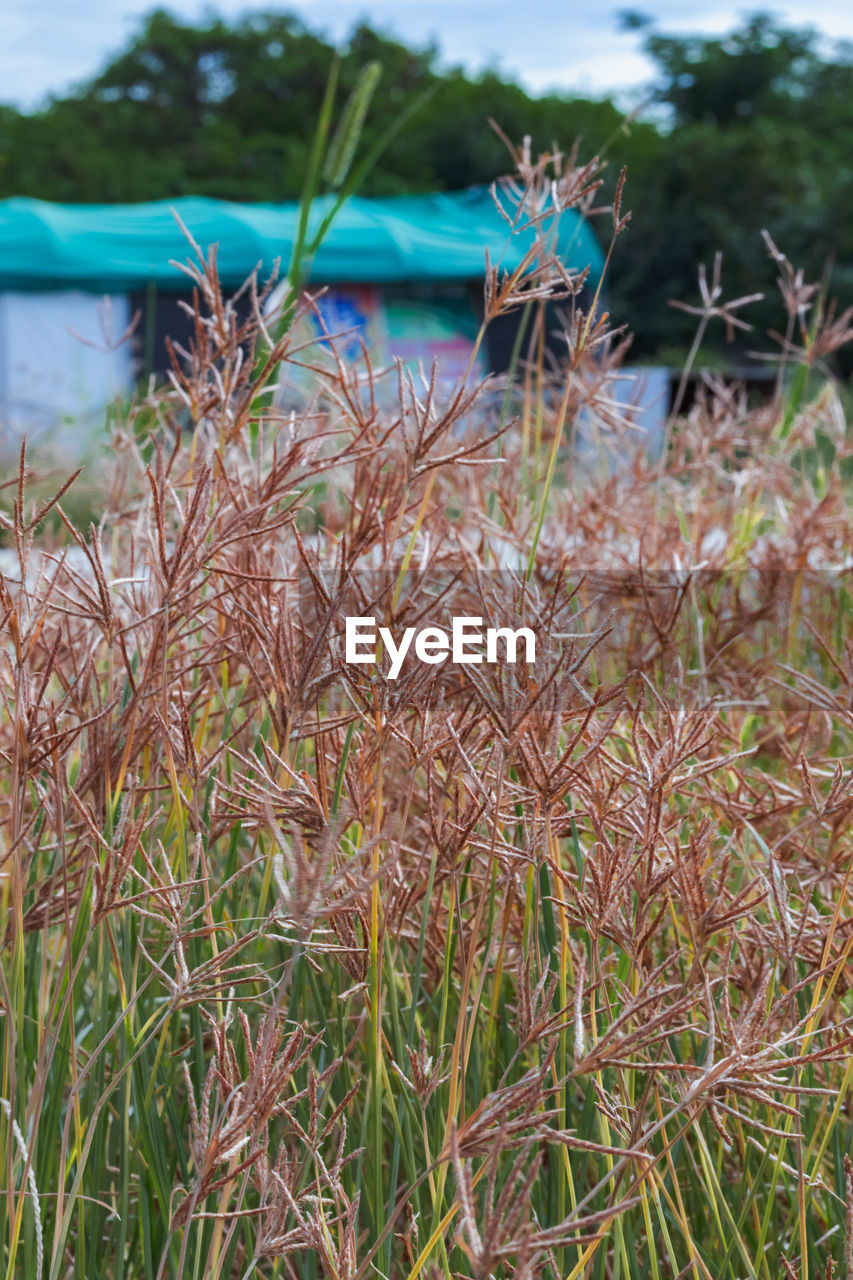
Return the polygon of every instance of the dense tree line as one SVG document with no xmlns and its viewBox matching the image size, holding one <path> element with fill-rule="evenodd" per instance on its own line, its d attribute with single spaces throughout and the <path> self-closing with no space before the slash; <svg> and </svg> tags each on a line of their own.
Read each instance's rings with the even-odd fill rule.
<svg viewBox="0 0 853 1280">
<path fill-rule="evenodd" d="M 450 189 L 488 181 L 506 169 L 506 149 L 487 121 L 495 119 L 510 139 L 529 134 L 543 146 L 581 139 L 581 156 L 605 153 L 609 183 L 626 164 L 632 223 L 616 248 L 610 281 L 612 310 L 635 330 L 637 353 L 664 352 L 689 340 L 689 318 L 666 305 L 669 298 L 694 298 L 697 264 L 723 249 L 723 281 L 729 296 L 773 288 L 774 269 L 759 237 L 764 226 L 790 258 L 818 277 L 832 269 L 831 288 L 844 301 L 853 299 L 851 192 L 853 188 L 853 55 L 843 46 L 827 52 L 812 32 L 785 28 L 766 17 L 753 17 L 730 36 L 714 39 L 673 37 L 659 32 L 639 15 L 626 15 L 626 22 L 640 27 L 659 74 L 646 116 L 628 123 L 613 102 L 572 99 L 554 94 L 535 97 L 491 72 L 476 76 L 441 68 L 436 48 L 414 50 L 361 24 L 342 50 L 337 96 L 342 103 L 368 61 L 381 63 L 382 77 L 365 125 L 362 146 L 367 151 L 415 101 L 421 105 L 388 146 L 361 188 L 367 194 Z M 0 106 L 0 197 L 23 194 L 59 201 L 131 201 L 198 193 L 238 200 L 279 200 L 297 197 L 334 50 L 293 15 L 260 11 L 231 24 L 216 18 L 194 28 L 158 10 L 150 15 L 128 47 L 89 82 L 31 114 Z M 767 303 L 753 312 L 758 325 L 779 319 Z"/>
</svg>

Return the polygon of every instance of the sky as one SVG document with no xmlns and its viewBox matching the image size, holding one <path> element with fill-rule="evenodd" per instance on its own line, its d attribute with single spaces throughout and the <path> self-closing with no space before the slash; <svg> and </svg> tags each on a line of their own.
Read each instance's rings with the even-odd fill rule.
<svg viewBox="0 0 853 1280">
<path fill-rule="evenodd" d="M 588 95 L 615 93 L 622 102 L 639 101 L 653 69 L 642 53 L 642 35 L 619 30 L 618 14 L 627 7 L 648 14 L 663 32 L 720 34 L 732 28 L 746 11 L 770 10 L 793 25 L 812 25 L 828 37 L 853 39 L 853 5 L 850 0 L 760 0 L 748 5 L 712 0 L 559 0 L 283 0 L 259 0 L 254 6 L 243 0 L 160 0 L 160 4 L 185 21 L 196 21 L 212 11 L 230 19 L 251 8 L 279 8 L 297 12 L 309 26 L 341 40 L 360 18 L 414 45 L 436 41 L 446 64 L 461 64 L 475 72 L 489 66 L 517 79 L 534 93 L 554 89 Z M 28 110 L 95 74 L 128 41 L 156 0 L 0 0 L 0 100 Z"/>
</svg>

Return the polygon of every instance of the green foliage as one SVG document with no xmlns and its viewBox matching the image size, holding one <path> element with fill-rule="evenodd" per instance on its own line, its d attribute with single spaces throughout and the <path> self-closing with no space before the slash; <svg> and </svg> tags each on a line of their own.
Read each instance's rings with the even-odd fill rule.
<svg viewBox="0 0 853 1280">
<path fill-rule="evenodd" d="M 664 112 L 652 155 L 629 171 L 628 202 L 635 210 L 630 234 L 614 253 L 614 307 L 630 317 L 638 351 L 652 352 L 663 344 L 687 346 L 688 330 L 683 317 L 667 308 L 669 298 L 692 299 L 697 264 L 722 250 L 725 293 L 730 297 L 758 291 L 774 295 L 775 265 L 764 255 L 759 232 L 766 227 L 785 254 L 815 280 L 832 264 L 832 291 L 845 306 L 853 299 L 848 262 L 853 244 L 846 209 L 852 180 L 848 141 L 853 123 L 853 61 L 844 46 L 826 56 L 813 30 L 792 30 L 761 14 L 746 20 L 740 29 L 724 37 L 674 37 L 649 29 L 644 46 L 659 67 L 655 98 Z M 772 319 L 771 299 L 747 315 L 760 333 Z M 740 342 L 740 351 L 768 344 L 748 335 Z"/>
<path fill-rule="evenodd" d="M 298 197 L 334 48 L 291 15 L 268 12 L 254 13 L 230 25 L 218 18 L 194 27 L 158 10 L 150 15 L 125 51 L 75 93 L 30 116 L 3 107 L 0 117 L 0 197 L 21 194 L 57 201 L 130 201 L 196 194 L 239 200 L 274 200 Z M 505 169 L 506 151 L 488 125 L 491 116 L 514 138 L 529 133 L 544 141 L 584 133 L 589 148 L 598 148 L 619 125 L 619 112 L 609 103 L 572 103 L 555 96 L 535 100 L 491 72 L 473 80 L 458 70 L 438 72 L 435 49 L 415 51 L 362 25 L 355 29 L 341 54 L 339 90 L 357 105 L 368 84 L 361 79 L 365 66 L 375 63 L 383 75 L 362 134 L 368 150 L 425 91 L 441 88 L 371 173 L 366 192 L 452 189 L 490 180 Z"/>
<path fill-rule="evenodd" d="M 646 50 L 658 63 L 661 75 L 658 97 L 672 108 L 677 123 L 713 122 L 720 128 L 732 128 L 751 116 L 785 115 L 819 66 L 813 33 L 779 27 L 768 15 L 756 15 L 746 20 L 743 28 L 719 39 L 695 36 L 683 38 L 650 33 L 646 41 Z"/>
</svg>

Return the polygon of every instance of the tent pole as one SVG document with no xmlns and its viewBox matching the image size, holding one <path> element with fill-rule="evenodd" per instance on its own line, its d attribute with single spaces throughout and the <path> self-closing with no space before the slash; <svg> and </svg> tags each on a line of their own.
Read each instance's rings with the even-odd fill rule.
<svg viewBox="0 0 853 1280">
<path fill-rule="evenodd" d="M 145 339 L 143 368 L 145 383 L 149 382 L 153 370 L 154 358 L 154 346 L 156 335 L 156 316 L 157 288 L 155 279 L 149 278 L 147 285 L 145 316 Z"/>
</svg>

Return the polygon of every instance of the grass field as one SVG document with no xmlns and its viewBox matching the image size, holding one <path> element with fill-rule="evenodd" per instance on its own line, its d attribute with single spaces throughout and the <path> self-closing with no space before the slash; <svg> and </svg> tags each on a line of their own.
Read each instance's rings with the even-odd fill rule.
<svg viewBox="0 0 853 1280">
<path fill-rule="evenodd" d="M 198 313 L 193 356 L 172 387 L 134 409 L 115 439 L 97 527 L 77 529 L 22 467 L 1 494 L 14 569 L 0 580 L 0 873 L 4 926 L 0 979 L 0 1237 L 5 1276 L 59 1279 L 485 1277 L 708 1280 L 853 1275 L 851 826 L 853 450 L 839 396 L 820 364 L 850 334 L 779 256 L 784 354 L 776 398 L 757 409 L 718 379 L 670 423 L 663 457 L 648 458 L 609 395 L 607 373 L 625 354 L 597 299 L 586 313 L 546 245 L 546 197 L 587 208 L 596 198 L 594 170 L 520 154 L 512 199 L 544 228 L 536 251 L 514 276 L 489 275 L 485 319 L 522 307 L 526 321 L 515 392 L 467 387 L 450 392 L 410 376 L 329 362 L 309 409 L 291 415 L 271 388 L 303 354 L 256 315 L 241 328 L 219 294 L 214 259 L 195 261 Z M 396 630 L 461 615 L 533 627 L 540 641 L 533 667 L 406 664 L 394 681 L 385 654 L 372 666 L 344 662 L 343 618 L 371 614 Z M 566 361 L 551 369 L 541 339 L 545 300 L 558 289 L 566 312 Z M 749 317 L 710 280 L 698 325 Z M 392 408 L 375 391 L 379 376 L 398 388 Z M 573 449 L 579 423 L 596 448 Z M 625 230 L 618 198 L 609 224 Z"/>
</svg>

